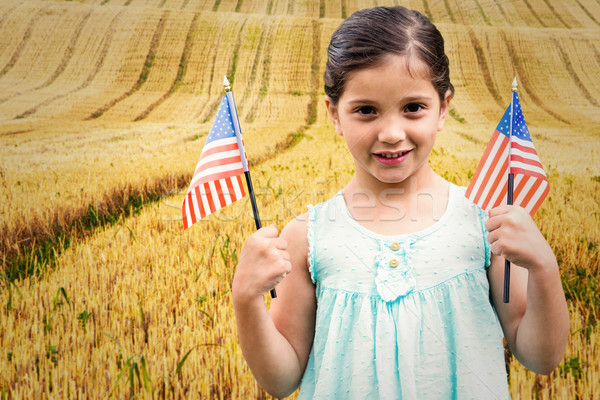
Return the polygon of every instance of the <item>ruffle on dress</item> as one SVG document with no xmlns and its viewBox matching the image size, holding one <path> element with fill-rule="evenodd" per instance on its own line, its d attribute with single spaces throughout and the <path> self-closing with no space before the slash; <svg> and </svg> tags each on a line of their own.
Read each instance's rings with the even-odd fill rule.
<svg viewBox="0 0 600 400">
<path fill-rule="evenodd" d="M 375 279 L 377 291 L 383 300 L 390 303 L 400 296 L 404 296 L 409 293 L 415 288 L 416 284 L 411 263 L 411 247 L 412 243 L 409 241 L 402 242 L 384 241 L 380 241 L 380 251 L 376 258 L 376 275 Z"/>
</svg>

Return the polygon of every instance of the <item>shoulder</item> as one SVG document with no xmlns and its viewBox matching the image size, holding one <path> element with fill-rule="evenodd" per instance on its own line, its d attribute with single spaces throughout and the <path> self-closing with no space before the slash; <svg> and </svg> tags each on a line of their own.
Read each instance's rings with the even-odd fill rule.
<svg viewBox="0 0 600 400">
<path fill-rule="evenodd" d="M 467 187 L 463 186 L 458 186 L 454 184 L 451 184 L 452 188 L 450 189 L 455 191 L 455 201 L 456 207 L 475 216 L 480 220 L 487 220 L 487 212 L 466 197 L 466 193 Z"/>
<path fill-rule="evenodd" d="M 308 236 L 307 238 L 309 213 L 304 213 L 290 220 L 281 233 L 280 237 L 286 240 L 288 245 L 288 250 L 295 259 L 306 259 L 308 252 Z"/>
<path fill-rule="evenodd" d="M 295 239 L 302 237 L 306 238 L 308 227 L 309 212 L 297 216 L 289 221 L 283 230 L 281 235 L 291 237 Z"/>
</svg>

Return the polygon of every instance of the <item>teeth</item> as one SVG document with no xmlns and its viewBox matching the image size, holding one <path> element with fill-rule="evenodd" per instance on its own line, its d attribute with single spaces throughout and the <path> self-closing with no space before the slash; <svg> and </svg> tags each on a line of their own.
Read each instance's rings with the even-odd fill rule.
<svg viewBox="0 0 600 400">
<path fill-rule="evenodd" d="M 379 154 L 382 156 L 389 159 L 396 158 L 397 158 L 407 153 L 405 152 L 401 152 L 403 153 L 389 154 Z"/>
</svg>

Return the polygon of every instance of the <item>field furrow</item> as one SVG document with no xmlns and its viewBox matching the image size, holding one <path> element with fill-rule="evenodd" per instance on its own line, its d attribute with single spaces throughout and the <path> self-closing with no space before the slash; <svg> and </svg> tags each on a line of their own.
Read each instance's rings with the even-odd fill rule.
<svg viewBox="0 0 600 400">
<path fill-rule="evenodd" d="M 162 15 L 155 30 L 151 40 L 149 49 L 143 66 L 138 79 L 127 92 L 112 100 L 96 110 L 87 117 L 86 120 L 97 118 L 103 115 L 108 110 L 121 101 L 130 96 L 142 87 L 146 81 L 156 57 L 156 53 L 160 39 L 164 30 L 166 20 L 169 14 L 166 10 Z"/>
<path fill-rule="evenodd" d="M 212 11 L 216 0 L 188 0 L 182 4 L 183 10 L 194 12 L 201 12 Z"/>
<path fill-rule="evenodd" d="M 560 13 L 562 12 L 557 11 L 557 7 L 553 6 L 553 4 L 548 0 L 544 0 L 545 3 L 548 8 L 551 12 L 554 18 L 565 28 L 570 29 L 571 27 L 569 23 L 563 18 L 564 12 Z M 568 16 L 568 13 L 565 14 Z"/>
<path fill-rule="evenodd" d="M 320 18 L 335 18 L 339 19 L 342 18 L 342 0 L 322 0 L 322 11 L 320 14 Z"/>
<path fill-rule="evenodd" d="M 0 98 L 0 104 L 12 98 L 32 91 L 36 91 L 46 87 L 53 83 L 64 70 L 71 59 L 79 38 L 86 23 L 93 11 L 92 8 L 80 17 L 71 36 L 70 40 L 65 50 L 61 59 L 56 68 L 45 81 L 37 86 L 31 87 L 36 83 L 30 80 L 32 74 L 26 74 L 21 81 L 26 85 L 26 89 L 18 91 L 18 84 L 11 85 L 10 88 L 14 93 L 4 97 Z M 52 60 L 52 57 L 48 57 L 44 55 L 37 57 L 42 60 L 42 64 Z M 53 38 L 59 38 L 63 35 L 68 36 L 68 33 L 58 32 L 54 32 Z M 62 26 L 71 27 L 70 21 L 60 21 L 58 26 Z M 61 46 L 52 47 L 48 45 L 48 48 L 57 53 Z M 18 82 L 18 79 L 12 79 Z M 39 69 L 34 72 L 38 73 Z M 77 14 L 72 14 L 77 17 Z"/>
<path fill-rule="evenodd" d="M 585 2 L 580 0 L 575 0 L 577 6 L 589 19 L 596 27 L 600 27 L 600 4 L 589 1 Z"/>
<path fill-rule="evenodd" d="M 9 21 L 10 17 L 10 15 L 18 9 L 19 4 L 15 2 L 7 4 L 7 3 L 0 4 L 0 32 L 2 32 L 2 29 L 7 22 Z"/>
<path fill-rule="evenodd" d="M 52 97 L 17 115 L 15 118 L 19 119 L 28 117 L 33 114 L 36 114 L 39 110 L 48 106 L 68 96 L 88 87 L 97 76 L 103 67 L 116 27 L 120 22 L 118 13 L 111 20 L 110 24 L 107 29 L 107 32 L 102 41 L 100 50 L 91 72 L 79 86 L 69 92 Z M 52 110 L 48 112 L 52 115 L 56 115 L 56 110 Z M 42 112 L 41 117 L 45 116 Z M 56 107 L 56 103 L 52 105 Z"/>
<path fill-rule="evenodd" d="M 213 11 L 223 13 L 231 12 L 235 12 L 238 5 L 239 0 L 216 0 L 215 3 L 215 7 L 214 5 Z"/>
<path fill-rule="evenodd" d="M 192 34 L 197 29 L 198 14 L 194 14 L 194 17 L 190 23 L 177 69 L 177 73 L 172 83 L 167 92 L 163 94 L 160 98 L 151 104 L 139 115 L 135 119 L 135 121 L 140 121 L 147 117 L 153 110 L 159 106 L 172 95 L 183 82 L 183 78 L 187 67 L 187 62 L 190 58 L 189 55 L 191 47 Z"/>
<path fill-rule="evenodd" d="M 240 73 L 248 65 L 252 65 L 252 58 L 256 50 L 255 46 L 260 35 L 261 19 L 250 16 L 236 15 L 236 19 L 231 19 L 227 22 L 223 21 L 216 29 L 212 29 L 209 38 L 206 43 L 215 43 L 204 54 L 199 51 L 195 52 L 199 56 L 212 61 L 204 69 L 200 68 L 204 75 L 203 84 L 207 86 L 197 94 L 201 96 L 203 106 L 190 114 L 194 121 L 201 121 L 205 123 L 211 121 L 216 113 L 224 92 L 223 83 L 223 77 L 227 76 L 235 91 L 237 99 L 236 103 L 240 104 L 240 97 L 244 100 L 245 87 L 250 83 L 245 79 L 239 79 Z M 200 57 L 198 66 L 205 66 Z M 221 38 L 236 38 L 232 41 Z"/>
<path fill-rule="evenodd" d="M 147 117 L 149 121 L 162 121 L 166 120 L 185 121 L 195 121 L 201 118 L 208 120 L 213 118 L 216 108 L 211 108 L 208 104 L 216 103 L 224 93 L 222 84 L 225 74 L 233 82 L 235 74 L 234 74 L 239 58 L 237 54 L 242 41 L 240 36 L 243 31 L 246 19 L 242 18 L 234 24 L 225 22 L 208 13 L 201 13 L 194 29 L 190 33 L 189 49 L 186 56 L 186 66 L 175 92 Z M 214 62 L 217 56 L 220 42 L 231 34 L 236 35 L 232 58 L 232 65 L 216 71 Z M 207 113 L 205 117 L 200 117 L 203 113 Z"/>
<path fill-rule="evenodd" d="M 236 6 L 235 12 L 237 12 L 249 14 L 253 14 L 270 15 L 269 9 L 271 6 L 272 0 L 267 1 L 265 0 L 240 0 Z"/>
<path fill-rule="evenodd" d="M 438 24 L 445 37 L 448 54 L 451 61 L 450 66 L 451 77 L 456 93 L 451 103 L 452 112 L 450 116 L 458 120 L 472 124 L 484 126 L 505 110 L 508 102 L 504 102 L 497 89 L 496 82 L 492 79 L 485 53 L 479 42 L 477 33 L 480 29 L 470 28 L 464 28 L 459 25 Z M 507 92 L 505 98 L 511 94 Z"/>
<path fill-rule="evenodd" d="M 158 45 L 154 53 L 154 59 L 143 84 L 140 88 L 105 112 L 103 117 L 109 119 L 132 120 L 140 116 L 169 91 L 174 82 L 177 78 L 181 59 L 185 46 L 185 37 L 195 14 L 187 13 L 171 13 L 165 16 L 164 27 L 160 37 Z M 142 22 L 131 13 L 131 24 L 137 24 Z M 142 68 L 142 63 L 138 66 Z"/>
<path fill-rule="evenodd" d="M 532 63 L 527 63 L 528 58 L 524 55 L 530 55 L 529 51 L 524 53 L 519 47 L 518 49 L 519 41 L 523 39 L 520 36 L 515 42 L 502 31 L 501 36 L 507 47 L 513 67 L 519 80 L 519 84 L 521 89 L 519 93 L 521 98 L 525 99 L 525 105 L 529 99 L 534 104 L 556 120 L 567 124 L 571 124 L 571 115 L 562 115 L 553 110 L 553 104 L 546 104 L 540 97 L 536 89 L 540 89 L 544 91 L 548 91 L 547 82 L 538 75 L 530 74 Z M 545 74 L 549 72 L 544 69 L 542 72 Z M 535 80 L 539 83 L 537 86 Z"/>
<path fill-rule="evenodd" d="M 574 69 L 573 62 L 560 43 L 554 38 L 553 42 L 557 51 L 559 54 L 566 71 L 573 82 L 565 87 L 567 87 L 575 85 L 581 94 L 581 100 L 585 100 L 595 107 L 600 107 L 600 104 L 596 98 L 588 89 L 586 85 L 580 77 L 580 73 L 578 71 L 582 71 L 581 73 L 585 73 L 585 69 Z M 575 106 L 578 110 L 582 110 L 586 108 L 587 104 L 574 104 L 569 102 L 571 106 Z M 550 84 L 562 89 L 564 86 L 559 82 L 554 81 Z M 566 96 L 562 97 L 569 97 L 570 92 L 566 89 Z M 600 66 L 595 66 L 596 70 L 600 70 Z"/>
<path fill-rule="evenodd" d="M 294 15 L 300 17 L 320 18 L 321 1 L 317 0 L 311 1 L 306 1 L 298 0 L 300 1 L 293 0 L 289 1 L 294 1 L 293 10 Z"/>
<path fill-rule="evenodd" d="M 23 9 L 10 15 L 11 20 L 6 22 L 3 26 L 5 32 L 1 32 L 4 36 L 5 40 L 8 38 L 14 38 L 17 40 L 7 40 L 8 43 L 14 42 L 13 46 L 7 46 L 2 53 L 7 56 L 11 54 L 5 61 L 4 58 L 0 58 L 0 65 L 3 67 L 0 70 L 0 78 L 7 74 L 14 66 L 20 57 L 29 40 L 33 30 L 35 29 L 37 20 L 41 18 L 45 11 L 50 5 L 45 7 L 31 10 L 27 9 Z M 27 19 L 22 16 L 33 13 L 26 26 L 24 23 Z"/>
</svg>

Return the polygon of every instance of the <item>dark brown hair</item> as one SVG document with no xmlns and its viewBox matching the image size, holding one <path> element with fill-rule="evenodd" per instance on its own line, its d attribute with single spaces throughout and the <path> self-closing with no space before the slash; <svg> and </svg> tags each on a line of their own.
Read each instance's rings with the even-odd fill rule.
<svg viewBox="0 0 600 400">
<path fill-rule="evenodd" d="M 396 5 L 396 7 L 379 7 L 357 11 L 345 20 L 332 35 L 328 50 L 328 59 L 324 75 L 325 91 L 333 104 L 337 103 L 344 90 L 350 72 L 357 70 L 375 66 L 388 54 L 415 56 L 429 67 L 429 78 L 439 94 L 442 101 L 447 90 L 454 94 L 454 88 L 449 79 L 449 61 L 444 51 L 444 39 L 439 31 L 431 21 L 419 12 Z"/>
</svg>

